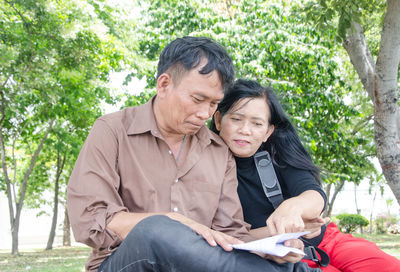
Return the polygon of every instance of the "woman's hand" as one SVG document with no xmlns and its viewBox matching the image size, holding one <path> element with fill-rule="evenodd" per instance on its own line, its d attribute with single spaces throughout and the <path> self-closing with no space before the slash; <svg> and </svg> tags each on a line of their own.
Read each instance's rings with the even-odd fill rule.
<svg viewBox="0 0 400 272">
<path fill-rule="evenodd" d="M 267 226 L 268 232 L 271 236 L 284 233 L 297 232 L 304 231 L 305 227 L 302 217 L 302 212 L 301 207 L 295 203 L 292 199 L 288 199 L 283 202 L 269 217 L 266 222 Z"/>
<path fill-rule="evenodd" d="M 293 232 L 300 232 L 308 229 L 312 231 L 317 231 L 318 226 L 315 224 L 306 229 L 305 222 L 310 221 L 313 223 L 319 223 L 311 221 L 315 219 L 319 218 L 325 201 L 319 192 L 312 190 L 308 190 L 295 197 L 290 198 L 282 202 L 266 221 L 268 230 L 270 235 Z M 319 226 L 322 226 L 321 221 Z"/>
<path fill-rule="evenodd" d="M 244 243 L 240 240 L 231 236 L 218 231 L 213 230 L 202 224 L 198 223 L 195 221 L 190 219 L 185 216 L 178 213 L 168 213 L 167 216 L 174 220 L 178 221 L 192 229 L 195 232 L 203 237 L 207 241 L 210 246 L 215 246 L 219 245 L 226 251 L 232 251 L 233 249 L 231 245 L 234 244 Z"/>
<path fill-rule="evenodd" d="M 275 255 L 261 254 L 257 254 L 259 255 L 266 259 L 272 260 L 278 263 L 288 263 L 286 262 L 296 263 L 300 261 L 304 256 L 304 255 L 291 252 L 286 255 L 282 257 L 274 256 Z M 284 245 L 290 247 L 298 248 L 302 251 L 304 251 L 304 245 L 302 241 L 298 239 L 292 239 L 285 241 Z"/>
<path fill-rule="evenodd" d="M 322 226 L 330 221 L 330 219 L 329 217 L 321 218 L 323 217 L 319 217 L 314 219 L 304 221 L 305 227 L 304 231 L 308 231 L 312 232 L 308 234 L 303 236 L 304 238 L 309 239 L 316 237 L 321 234 L 321 228 Z"/>
</svg>

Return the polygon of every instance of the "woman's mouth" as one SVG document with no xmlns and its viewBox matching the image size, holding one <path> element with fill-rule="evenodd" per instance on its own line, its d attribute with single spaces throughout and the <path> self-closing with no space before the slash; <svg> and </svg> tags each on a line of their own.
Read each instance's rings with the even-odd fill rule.
<svg viewBox="0 0 400 272">
<path fill-rule="evenodd" d="M 240 146 L 244 146 L 248 144 L 249 144 L 249 142 L 245 140 L 239 140 L 241 139 L 237 140 L 234 140 L 235 143 Z"/>
</svg>

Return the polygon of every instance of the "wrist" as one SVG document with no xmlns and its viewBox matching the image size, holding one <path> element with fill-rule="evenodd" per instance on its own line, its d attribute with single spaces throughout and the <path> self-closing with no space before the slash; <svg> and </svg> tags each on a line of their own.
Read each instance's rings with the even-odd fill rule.
<svg viewBox="0 0 400 272">
<path fill-rule="evenodd" d="M 278 209 L 282 207 L 282 209 L 283 209 L 290 212 L 290 214 L 299 215 L 302 217 L 303 217 L 305 211 L 303 207 L 299 201 L 297 201 L 296 197 L 292 197 L 282 202 Z"/>
</svg>

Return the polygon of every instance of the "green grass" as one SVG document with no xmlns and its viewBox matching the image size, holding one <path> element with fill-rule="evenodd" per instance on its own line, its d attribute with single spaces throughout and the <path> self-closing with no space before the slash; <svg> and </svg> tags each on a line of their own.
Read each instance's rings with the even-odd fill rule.
<svg viewBox="0 0 400 272">
<path fill-rule="evenodd" d="M 0 271 L 5 272 L 56 272 L 80 272 L 84 271 L 84 265 L 90 253 L 90 249 L 87 247 L 61 247 L 49 251 L 39 250 L 21 250 L 20 256 L 12 256 L 10 253 L 0 252 Z M 400 259 L 400 235 L 392 235 L 388 234 L 378 235 L 362 234 L 364 235 L 354 234 L 357 237 L 362 237 L 376 243 L 383 251 Z"/>
<path fill-rule="evenodd" d="M 91 251 L 89 247 L 62 247 L 47 251 L 43 250 L 30 250 L 28 251 L 20 250 L 20 256 L 13 256 L 8 253 L 0 253 L 0 271 L 5 272 L 48 272 L 80 272 L 84 271 L 84 265 Z"/>
<path fill-rule="evenodd" d="M 353 234 L 353 236 L 357 237 L 361 237 L 377 244 L 377 246 L 385 252 L 399 259 L 400 259 L 400 236 L 398 233 L 397 235 L 391 234 L 378 234 L 380 235 L 372 234 L 362 234 L 364 235 L 357 234 Z"/>
</svg>

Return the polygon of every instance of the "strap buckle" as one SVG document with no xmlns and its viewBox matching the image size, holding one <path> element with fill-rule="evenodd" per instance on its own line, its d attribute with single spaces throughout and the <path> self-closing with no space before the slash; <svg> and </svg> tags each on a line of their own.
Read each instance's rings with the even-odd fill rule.
<svg viewBox="0 0 400 272">
<path fill-rule="evenodd" d="M 324 251 L 321 249 L 317 247 L 311 246 L 307 246 L 303 248 L 306 255 L 303 259 L 311 260 L 323 267 L 327 267 L 329 265 L 330 261 L 329 255 Z M 319 259 L 317 252 L 318 252 L 321 259 Z"/>
<path fill-rule="evenodd" d="M 307 257 L 309 257 L 306 259 L 309 259 L 315 262 L 319 262 L 319 260 L 318 255 L 314 247 L 312 246 L 306 246 L 308 247 L 304 247 L 304 251 Z"/>
</svg>

